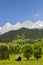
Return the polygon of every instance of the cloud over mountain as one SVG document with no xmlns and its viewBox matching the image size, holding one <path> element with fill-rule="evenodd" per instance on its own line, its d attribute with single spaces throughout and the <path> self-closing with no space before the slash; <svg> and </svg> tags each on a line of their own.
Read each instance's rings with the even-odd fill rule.
<svg viewBox="0 0 43 65">
<path fill-rule="evenodd" d="M 8 22 L 2 27 L 0 27 L 0 33 L 2 34 L 9 31 L 13 30 L 17 30 L 23 27 L 30 29 L 36 29 L 34 28 L 42 29 L 43 27 L 43 21 L 37 20 L 39 21 L 33 22 L 29 20 L 24 21 L 26 22 L 20 23 L 18 22 L 14 25 L 13 25 Z"/>
<path fill-rule="evenodd" d="M 23 23 L 22 24 L 23 27 L 31 29 L 33 25 L 33 22 L 29 20 L 27 20 Z"/>
<path fill-rule="evenodd" d="M 0 31 L 2 28 L 3 27 L 0 27 Z"/>
</svg>

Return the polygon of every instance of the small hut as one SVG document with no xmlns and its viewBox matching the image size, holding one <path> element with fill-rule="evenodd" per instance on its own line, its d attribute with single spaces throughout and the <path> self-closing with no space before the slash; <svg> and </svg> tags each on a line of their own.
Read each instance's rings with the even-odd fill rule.
<svg viewBox="0 0 43 65">
<path fill-rule="evenodd" d="M 15 58 L 16 61 L 21 61 L 22 58 L 21 57 L 17 55 Z"/>
</svg>

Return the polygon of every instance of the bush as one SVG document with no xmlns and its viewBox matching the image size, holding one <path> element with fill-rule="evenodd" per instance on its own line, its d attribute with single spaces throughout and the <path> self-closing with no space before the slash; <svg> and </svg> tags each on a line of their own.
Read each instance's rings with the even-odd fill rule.
<svg viewBox="0 0 43 65">
<path fill-rule="evenodd" d="M 34 57 L 38 60 L 40 57 L 41 59 L 42 53 L 40 44 L 35 44 L 34 47 L 33 53 Z"/>
<path fill-rule="evenodd" d="M 9 47 L 9 52 L 10 54 L 14 53 L 14 48 L 11 44 Z"/>
<path fill-rule="evenodd" d="M 19 45 L 15 45 L 14 50 L 14 52 L 15 54 L 20 53 L 20 46 Z"/>
<path fill-rule="evenodd" d="M 19 45 L 11 46 L 10 44 L 9 49 L 9 53 L 16 53 L 14 54 L 20 53 L 20 46 Z"/>
<path fill-rule="evenodd" d="M 8 59 L 9 57 L 9 52 L 8 47 L 4 46 L 0 46 L 0 59 Z"/>
<path fill-rule="evenodd" d="M 25 58 L 26 57 L 29 61 L 29 57 L 31 57 L 32 53 L 32 49 L 31 45 L 25 45 L 23 50 L 23 54 Z"/>
</svg>

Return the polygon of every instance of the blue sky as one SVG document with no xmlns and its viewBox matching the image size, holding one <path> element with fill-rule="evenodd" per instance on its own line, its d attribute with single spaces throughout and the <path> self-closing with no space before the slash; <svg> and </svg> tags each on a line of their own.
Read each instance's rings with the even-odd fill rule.
<svg viewBox="0 0 43 65">
<path fill-rule="evenodd" d="M 15 24 L 16 22 L 20 22 L 21 23 L 25 21 L 26 20 L 30 20 L 34 22 L 35 21 L 39 20 L 43 20 L 43 0 L 0 0 L 0 26 L 2 26 L 7 22 L 11 22 L 9 23 Z"/>
</svg>

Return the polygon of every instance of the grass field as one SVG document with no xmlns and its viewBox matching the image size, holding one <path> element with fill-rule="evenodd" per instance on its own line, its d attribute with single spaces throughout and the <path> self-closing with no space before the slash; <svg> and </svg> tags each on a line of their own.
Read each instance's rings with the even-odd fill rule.
<svg viewBox="0 0 43 65">
<path fill-rule="evenodd" d="M 11 55 L 10 58 L 11 59 L 5 60 L 0 60 L 0 65 L 43 65 L 43 55 L 41 59 L 37 60 L 33 58 L 29 58 L 31 59 L 27 61 L 27 59 L 22 56 L 24 55 L 19 55 L 22 57 L 22 61 L 15 61 L 15 55 Z"/>
</svg>

